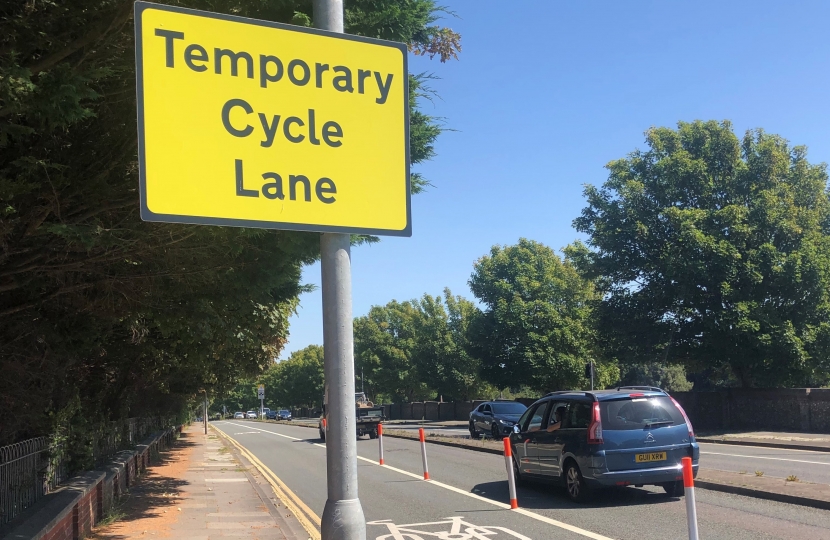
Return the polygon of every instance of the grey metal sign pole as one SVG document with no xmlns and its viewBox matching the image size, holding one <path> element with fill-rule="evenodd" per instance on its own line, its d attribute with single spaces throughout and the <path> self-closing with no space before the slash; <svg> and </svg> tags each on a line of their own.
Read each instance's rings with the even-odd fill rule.
<svg viewBox="0 0 830 540">
<path fill-rule="evenodd" d="M 321 527 L 323 540 L 366 540 L 365 518 L 358 496 L 356 442 L 355 388 L 353 353 L 353 330 L 350 261 L 350 234 L 323 233 L 321 237 L 322 294 L 323 298 L 324 360 L 324 376 L 328 388 L 326 445 L 327 453 L 327 499 L 323 513 Z M 340 4 L 331 0 L 315 0 L 315 20 L 319 23 L 317 5 Z"/>
<path fill-rule="evenodd" d="M 356 442 L 355 392 L 350 247 L 350 234 L 322 233 L 321 238 L 321 259 L 324 347 L 324 377 L 328 388 L 326 448 L 327 462 L 327 497 L 321 522 L 322 540 L 366 540 L 366 526 L 364 514 L 358 496 Z M 313 20 L 316 28 L 343 33 L 344 0 L 313 0 Z"/>
</svg>

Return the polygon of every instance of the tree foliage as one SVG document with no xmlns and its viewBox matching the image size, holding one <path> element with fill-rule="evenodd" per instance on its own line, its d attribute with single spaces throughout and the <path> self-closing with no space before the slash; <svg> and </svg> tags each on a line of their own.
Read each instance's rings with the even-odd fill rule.
<svg viewBox="0 0 830 540">
<path fill-rule="evenodd" d="M 9 2 L 0 7 L 0 318 L 0 361 L 4 376 L 0 385 L 0 416 L 5 420 L 0 443 L 49 431 L 58 420 L 69 422 L 81 417 L 111 418 L 160 412 L 180 407 L 203 388 L 217 390 L 231 388 L 241 377 L 257 375 L 279 353 L 287 337 L 287 322 L 300 291 L 300 267 L 319 257 L 319 240 L 316 234 L 140 222 L 138 211 L 134 53 L 131 3 L 125 0 L 71 0 L 64 2 Z M 460 48 L 456 37 L 435 23 L 441 9 L 431 0 L 355 0 L 348 3 L 347 32 L 402 41 L 415 50 L 439 50 L 444 61 Z M 312 4 L 306 0 L 186 0 L 172 4 L 286 23 L 310 25 Z M 417 111 L 417 82 L 411 99 L 413 164 L 430 157 L 440 129 L 436 120 Z M 412 189 L 421 189 L 424 182 L 415 178 Z"/>
<path fill-rule="evenodd" d="M 265 383 L 266 399 L 271 408 L 280 407 L 299 407 L 318 408 L 322 405 L 324 376 L 323 369 L 323 347 L 318 345 L 311 345 L 303 349 L 292 353 L 288 359 L 274 364 L 259 378 L 259 382 Z"/>
<path fill-rule="evenodd" d="M 396 401 L 410 401 L 429 397 L 429 390 L 421 380 L 412 358 L 417 337 L 415 328 L 416 310 L 411 302 L 398 302 L 393 300 L 384 306 L 373 306 L 367 315 L 355 319 L 354 326 L 355 360 L 356 373 L 363 373 L 367 393 L 377 399 L 387 398 Z"/>
<path fill-rule="evenodd" d="M 445 288 L 443 297 L 426 295 L 419 300 L 411 301 L 416 311 L 414 320 L 415 340 L 412 360 L 421 381 L 439 397 L 447 401 L 456 399 L 465 400 L 480 397 L 486 386 L 480 376 L 480 361 L 470 353 L 469 334 L 469 325 L 478 310 L 473 303 L 459 296 L 453 296 L 449 289 Z"/>
<path fill-rule="evenodd" d="M 591 313 L 596 294 L 592 283 L 583 279 L 569 262 L 561 260 L 548 246 L 521 238 L 518 244 L 511 246 L 494 246 L 489 254 L 476 262 L 469 284 L 474 295 L 485 308 L 473 323 L 471 346 L 481 360 L 483 377 L 498 388 L 526 386 L 538 391 L 575 388 L 585 384 L 584 369 L 591 355 L 594 340 Z"/>
<path fill-rule="evenodd" d="M 608 164 L 609 178 L 601 188 L 587 186 L 584 191 L 589 203 L 575 223 L 577 230 L 589 235 L 588 246 L 575 246 L 571 254 L 588 277 L 597 279 L 606 295 L 600 315 L 603 338 L 611 353 L 624 361 L 646 363 L 662 359 L 685 364 L 692 372 L 729 372 L 744 386 L 761 386 L 827 383 L 830 354 L 830 205 L 825 164 L 810 164 L 805 146 L 791 146 L 783 138 L 757 130 L 748 131 L 741 141 L 733 132 L 729 122 L 680 122 L 677 129 L 655 128 L 646 132 L 647 149 Z"/>
</svg>

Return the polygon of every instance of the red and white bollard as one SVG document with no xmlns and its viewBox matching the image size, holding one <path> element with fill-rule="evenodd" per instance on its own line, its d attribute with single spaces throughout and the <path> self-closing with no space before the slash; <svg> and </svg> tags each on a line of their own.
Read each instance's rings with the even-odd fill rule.
<svg viewBox="0 0 830 540">
<path fill-rule="evenodd" d="M 507 470 L 511 510 L 518 508 L 514 471 L 512 463 L 512 451 L 509 437 L 503 438 L 505 462 Z"/>
<path fill-rule="evenodd" d="M 377 431 L 378 438 L 379 444 L 379 465 L 384 466 L 383 441 L 383 429 L 381 424 L 378 424 Z"/>
<path fill-rule="evenodd" d="M 419 428 L 419 437 L 421 445 L 422 460 L 423 464 L 424 474 L 424 480 L 430 480 L 428 469 L 426 450 L 425 439 L 425 433 L 423 428 Z"/>
<path fill-rule="evenodd" d="M 694 491 L 694 478 L 692 464 L 692 459 L 689 457 L 682 457 L 683 478 L 685 491 L 687 517 L 689 536 L 689 540 L 698 540 L 698 529 Z"/>
</svg>

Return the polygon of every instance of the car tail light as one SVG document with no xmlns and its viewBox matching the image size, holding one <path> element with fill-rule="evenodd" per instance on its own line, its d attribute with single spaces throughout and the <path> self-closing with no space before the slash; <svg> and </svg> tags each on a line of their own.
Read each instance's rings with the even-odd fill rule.
<svg viewBox="0 0 830 540">
<path fill-rule="evenodd" d="M 681 405 L 672 397 L 670 398 L 674 404 L 681 413 L 684 419 L 688 429 L 688 433 L 690 438 L 694 438 L 695 437 L 692 425 L 687 415 Z"/>
<path fill-rule="evenodd" d="M 600 406 L 599 402 L 593 402 L 593 412 L 591 422 L 588 429 L 588 444 L 602 444 L 603 442 L 602 428 L 600 412 Z"/>
</svg>

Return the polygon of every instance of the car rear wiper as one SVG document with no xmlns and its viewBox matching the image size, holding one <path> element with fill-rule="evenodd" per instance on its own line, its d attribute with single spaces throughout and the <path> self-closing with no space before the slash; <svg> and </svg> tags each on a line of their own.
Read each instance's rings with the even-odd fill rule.
<svg viewBox="0 0 830 540">
<path fill-rule="evenodd" d="M 674 424 L 674 420 L 667 420 L 663 421 L 659 421 L 648 423 L 645 424 L 645 428 L 650 428 L 656 426 L 661 426 Z"/>
</svg>

